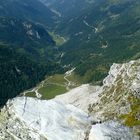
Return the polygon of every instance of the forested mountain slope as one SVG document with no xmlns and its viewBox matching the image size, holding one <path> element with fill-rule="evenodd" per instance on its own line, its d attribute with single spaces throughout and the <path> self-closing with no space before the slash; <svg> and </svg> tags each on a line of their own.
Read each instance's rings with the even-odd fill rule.
<svg viewBox="0 0 140 140">
<path fill-rule="evenodd" d="M 55 69 L 59 69 L 59 67 L 51 62 L 49 62 L 49 61 L 44 64 L 45 63 L 40 63 L 28 57 L 22 53 L 20 53 L 13 49 L 12 46 L 2 45 L 0 45 L 0 87 L 0 105 L 3 105 L 9 98 L 13 98 L 14 97 L 26 89 L 30 88 L 34 86 L 43 79 L 46 74 L 50 74 L 54 72 Z"/>
<path fill-rule="evenodd" d="M 8 51 L 13 50 L 17 53 L 16 54 L 22 55 L 28 59 L 34 61 L 39 64 L 48 65 L 48 62 L 55 63 L 65 66 L 70 67 L 76 67 L 75 71 L 76 75 L 80 75 L 80 80 L 84 83 L 91 82 L 95 84 L 99 83 L 100 84 L 103 78 L 106 76 L 109 69 L 113 62 L 125 62 L 132 59 L 136 59 L 140 57 L 140 10 L 140 0 L 123 0 L 125 1 L 117 0 L 73 0 L 69 1 L 65 0 L 52 1 L 48 0 L 26 0 L 22 1 L 18 0 L 0 0 L 0 44 L 3 49 L 4 45 Z M 56 46 L 57 42 L 60 44 L 59 48 Z M 6 59 L 5 63 L 8 61 Z"/>
<path fill-rule="evenodd" d="M 4 104 L 8 99 L 14 97 L 26 89 L 28 89 L 34 86 L 43 79 L 46 74 L 48 75 L 54 73 L 55 71 L 59 71 L 60 67 L 55 63 L 58 61 L 59 55 L 55 42 L 51 36 L 47 31 L 48 27 L 46 27 L 47 22 L 53 24 L 53 13 L 48 9 L 44 5 L 37 1 L 30 1 L 6 0 L 2 0 L 0 3 L 0 74 L 1 72 L 0 81 L 0 105 Z M 46 13 L 48 15 L 46 18 Z M 45 14 L 44 16 L 43 18 L 43 14 Z"/>
<path fill-rule="evenodd" d="M 38 60 L 42 57 L 49 58 L 49 51 L 54 50 L 55 50 L 55 42 L 49 34 L 44 26 L 29 21 L 17 19 L 18 18 L 14 18 L 0 17 L 0 33 L 1 31 L 0 38 L 0 43 L 3 44 L 8 44 L 13 46 L 13 48 L 20 52 L 27 54 L 31 56 L 35 59 L 39 59 Z M 53 58 L 53 53 L 50 57 L 50 60 L 52 56 Z"/>
<path fill-rule="evenodd" d="M 1 72 L 0 81 L 0 98 L 1 96 L 0 104 L 2 104 L 10 98 L 14 97 L 26 89 L 30 88 L 34 86 L 43 79 L 46 74 L 50 74 L 59 69 L 58 65 L 53 61 L 57 59 L 56 53 L 57 55 L 57 50 L 55 47 L 55 43 L 54 41 L 43 26 L 27 21 L 23 21 L 15 18 L 10 18 L 0 17 L 0 74 Z"/>
</svg>

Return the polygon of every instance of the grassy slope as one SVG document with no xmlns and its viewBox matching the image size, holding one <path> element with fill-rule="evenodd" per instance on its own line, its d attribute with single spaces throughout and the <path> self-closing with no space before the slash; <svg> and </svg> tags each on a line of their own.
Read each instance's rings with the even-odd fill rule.
<svg viewBox="0 0 140 140">
<path fill-rule="evenodd" d="M 51 84 L 49 84 L 40 89 L 39 90 L 38 92 L 42 95 L 42 99 L 51 99 L 58 95 L 65 93 L 67 91 L 65 87 L 66 86 L 62 86 Z"/>
</svg>

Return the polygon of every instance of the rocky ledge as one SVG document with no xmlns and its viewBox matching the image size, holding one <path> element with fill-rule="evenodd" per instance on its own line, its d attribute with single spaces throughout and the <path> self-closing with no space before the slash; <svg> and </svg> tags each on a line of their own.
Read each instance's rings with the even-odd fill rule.
<svg viewBox="0 0 140 140">
<path fill-rule="evenodd" d="M 65 94 L 58 96 L 51 100 L 41 100 L 33 98 L 22 97 L 18 97 L 14 99 L 8 101 L 5 107 L 1 109 L 0 116 L 0 139 L 3 140 L 119 140 L 140 140 L 140 60 L 135 61 L 130 61 L 129 63 L 119 64 L 113 64 L 109 72 L 109 75 L 105 78 L 103 82 L 103 86 L 94 86 L 87 84 L 74 89 Z"/>
</svg>

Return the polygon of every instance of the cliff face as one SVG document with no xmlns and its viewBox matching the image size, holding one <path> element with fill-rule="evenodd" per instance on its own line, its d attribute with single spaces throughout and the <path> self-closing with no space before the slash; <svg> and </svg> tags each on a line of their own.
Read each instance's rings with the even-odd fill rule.
<svg viewBox="0 0 140 140">
<path fill-rule="evenodd" d="M 103 84 L 104 85 L 100 87 L 98 86 L 84 85 L 73 90 L 63 95 L 56 97 L 56 101 L 57 100 L 61 101 L 67 104 L 69 103 L 83 110 L 92 116 L 97 120 L 103 122 L 109 121 L 112 120 L 119 122 L 119 123 L 132 129 L 135 134 L 140 135 L 140 60 L 135 60 L 137 61 L 131 61 L 127 63 L 121 64 L 113 64 L 110 69 L 108 76 L 104 79 Z"/>
<path fill-rule="evenodd" d="M 23 97 L 18 97 L 20 98 L 16 98 L 11 101 L 9 101 L 5 107 L 2 112 L 0 124 L 1 131 L 1 135 L 0 139 L 7 140 L 11 139 L 34 140 L 47 140 L 45 139 L 52 140 L 57 140 L 55 139 L 62 140 L 83 140 L 85 135 L 85 133 L 89 128 L 91 121 L 90 117 L 85 113 L 81 110 L 71 105 L 65 105 L 61 103 L 52 100 L 48 101 L 44 101 L 36 99 Z"/>
<path fill-rule="evenodd" d="M 68 104 L 69 103 L 75 105 L 75 106 L 80 108 L 86 112 L 99 119 L 100 120 L 104 121 L 112 119 L 122 119 L 125 124 L 132 127 L 140 124 L 139 116 L 140 110 L 140 60 L 136 60 L 138 61 L 132 61 L 128 63 L 120 64 L 113 64 L 110 69 L 109 74 L 104 80 L 103 82 L 103 86 L 99 87 L 99 86 L 84 85 L 75 89 L 71 90 L 70 92 L 56 97 L 55 100 L 58 100 Z"/>
<path fill-rule="evenodd" d="M 41 100 L 33 98 L 22 97 L 18 97 L 12 100 L 8 101 L 7 105 L 1 110 L 0 117 L 0 139 L 5 140 L 16 140 L 27 140 L 25 139 L 36 140 L 67 140 L 111 140 L 139 140 L 140 132 L 140 70 L 140 60 L 136 60 L 128 63 L 120 64 L 113 64 L 109 72 L 109 75 L 105 78 L 103 82 L 103 86 L 93 86 L 88 84 L 74 89 L 65 94 L 58 96 L 51 100 Z"/>
<path fill-rule="evenodd" d="M 121 120 L 126 126 L 133 127 L 138 127 L 139 124 L 140 126 L 140 117 L 139 119 L 140 113 L 140 60 L 136 60 L 138 61 L 132 61 L 128 63 L 122 64 L 113 64 L 113 65 L 110 70 L 109 74 L 104 80 L 101 94 L 99 95 L 100 97 L 96 103 L 90 104 L 89 111 L 91 114 L 95 114 L 103 121 L 112 119 Z"/>
</svg>

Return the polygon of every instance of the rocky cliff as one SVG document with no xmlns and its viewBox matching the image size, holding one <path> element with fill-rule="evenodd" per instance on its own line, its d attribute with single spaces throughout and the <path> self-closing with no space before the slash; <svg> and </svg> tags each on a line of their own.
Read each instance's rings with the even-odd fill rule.
<svg viewBox="0 0 140 140">
<path fill-rule="evenodd" d="M 110 69 L 109 74 L 104 80 L 102 86 L 83 85 L 70 91 L 66 94 L 60 95 L 55 98 L 51 100 L 41 100 L 33 98 L 23 97 L 18 97 L 14 99 L 8 101 L 5 107 L 1 109 L 0 118 L 0 139 L 5 140 L 71 140 L 140 140 L 140 59 L 135 61 L 131 61 L 127 63 L 121 64 L 113 64 Z"/>
</svg>

